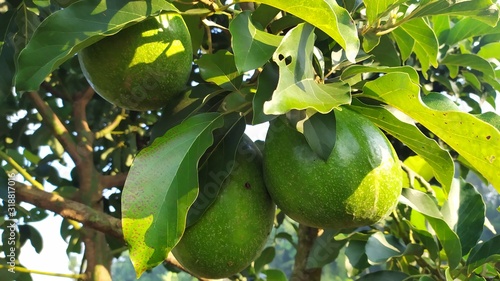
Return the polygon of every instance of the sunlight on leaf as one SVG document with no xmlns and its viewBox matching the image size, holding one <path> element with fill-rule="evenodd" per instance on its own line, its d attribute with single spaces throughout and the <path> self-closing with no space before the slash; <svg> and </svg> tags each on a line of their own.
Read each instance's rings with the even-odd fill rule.
<svg viewBox="0 0 500 281">
<path fill-rule="evenodd" d="M 186 218 L 189 207 L 193 204 L 198 193 L 198 161 L 208 148 L 214 141 L 212 133 L 215 129 L 222 127 L 224 122 L 219 113 L 204 113 L 192 117 L 166 132 L 163 136 L 157 138 L 150 146 L 143 149 L 136 157 L 128 175 L 122 194 L 122 220 L 124 237 L 129 246 L 131 259 L 138 277 L 146 270 L 154 267 L 162 262 L 180 239 L 186 226 Z"/>
<path fill-rule="evenodd" d="M 312 64 L 314 41 L 314 27 L 308 24 L 300 24 L 287 33 L 273 56 L 273 60 L 279 65 L 279 79 L 277 88 L 274 92 L 271 100 L 264 103 L 264 113 L 277 115 L 285 113 L 293 109 L 306 109 L 311 108 L 323 113 L 327 113 L 341 105 L 350 103 L 350 89 L 349 85 L 342 83 L 320 84 L 315 81 L 315 76 Z"/>
</svg>

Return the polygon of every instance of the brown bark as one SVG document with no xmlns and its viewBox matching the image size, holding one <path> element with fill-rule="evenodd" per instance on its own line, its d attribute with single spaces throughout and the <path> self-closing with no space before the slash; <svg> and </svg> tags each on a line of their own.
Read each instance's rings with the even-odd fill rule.
<svg viewBox="0 0 500 281">
<path fill-rule="evenodd" d="M 34 205 L 41 208 L 52 211 L 66 218 L 80 222 L 86 227 L 94 229 L 110 235 L 123 240 L 123 235 L 121 227 L 121 220 L 115 218 L 100 211 L 95 210 L 81 203 L 64 198 L 59 195 L 41 190 L 24 184 L 17 181 L 15 185 L 17 199 Z"/>
<path fill-rule="evenodd" d="M 294 267 L 290 281 L 319 281 L 321 278 L 321 274 L 322 268 L 317 268 L 307 269 L 307 262 L 310 252 L 315 240 L 318 235 L 318 229 L 309 227 L 301 224 L 300 223 L 298 231 L 298 239 L 297 254 L 296 252 Z"/>
</svg>

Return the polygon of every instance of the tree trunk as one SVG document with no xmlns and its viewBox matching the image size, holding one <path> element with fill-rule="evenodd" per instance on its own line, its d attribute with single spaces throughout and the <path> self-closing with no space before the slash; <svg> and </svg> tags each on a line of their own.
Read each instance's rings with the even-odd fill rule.
<svg viewBox="0 0 500 281">
<path fill-rule="evenodd" d="M 295 257 L 295 262 L 294 267 L 290 281 L 318 281 L 321 279 L 321 275 L 322 269 L 318 268 L 307 269 L 307 261 L 314 242 L 318 235 L 318 229 L 309 227 L 301 224 L 300 223 L 298 231 L 298 240 L 297 253 Z"/>
</svg>

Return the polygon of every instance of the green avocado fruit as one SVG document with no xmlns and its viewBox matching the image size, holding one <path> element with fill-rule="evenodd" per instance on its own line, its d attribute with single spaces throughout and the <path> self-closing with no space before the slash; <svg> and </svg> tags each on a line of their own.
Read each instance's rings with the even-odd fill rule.
<svg viewBox="0 0 500 281">
<path fill-rule="evenodd" d="M 264 184 L 262 171 L 261 154 L 257 147 L 248 137 L 243 137 L 236 155 L 233 169 L 222 185 L 217 198 L 196 223 L 186 229 L 178 244 L 173 248 L 172 253 L 186 270 L 198 277 L 214 279 L 228 277 L 241 271 L 257 258 L 266 243 L 274 222 L 275 206 Z"/>
<path fill-rule="evenodd" d="M 339 229 L 371 225 L 388 216 L 397 204 L 402 188 L 402 175 L 399 161 L 393 147 L 383 133 L 368 119 L 344 107 L 340 110 L 334 110 L 336 125 L 336 141 L 332 152 L 326 161 L 317 156 L 310 147 L 303 134 L 291 127 L 281 117 L 273 120 L 267 134 L 263 155 L 264 177 L 269 193 L 279 208 L 287 215 L 298 222 L 311 227 Z"/>
<path fill-rule="evenodd" d="M 153 110 L 163 107 L 171 100 L 180 95 L 185 88 L 191 71 L 192 63 L 192 50 L 190 33 L 182 17 L 176 13 L 167 13 L 150 18 L 126 28 L 111 36 L 106 37 L 95 43 L 81 50 L 78 55 L 83 74 L 96 92 L 109 102 L 125 109 L 140 111 Z"/>
</svg>

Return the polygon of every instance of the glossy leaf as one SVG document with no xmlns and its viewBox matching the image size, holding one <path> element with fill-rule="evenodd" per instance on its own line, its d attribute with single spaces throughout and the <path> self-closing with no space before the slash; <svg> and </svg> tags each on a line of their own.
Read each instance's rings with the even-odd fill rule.
<svg viewBox="0 0 500 281">
<path fill-rule="evenodd" d="M 413 18 L 434 15 L 443 15 L 466 16 L 476 18 L 495 27 L 498 20 L 499 12 L 493 0 L 470 0 L 468 1 L 432 1 L 414 12 L 412 15 Z"/>
<path fill-rule="evenodd" d="M 272 98 L 273 93 L 276 88 L 278 84 L 279 77 L 278 68 L 276 64 L 272 63 L 267 63 L 258 78 L 258 85 L 256 93 L 253 99 L 252 106 L 253 107 L 252 124 L 254 125 L 266 122 L 272 120 L 277 116 L 271 115 L 266 115 L 263 111 L 264 103 Z"/>
<path fill-rule="evenodd" d="M 363 89 L 364 95 L 386 103 L 398 109 L 427 128 L 460 154 L 500 191 L 500 133 L 496 128 L 472 115 L 463 112 L 453 111 L 444 111 L 434 110 L 422 104 L 419 94 L 419 86 L 411 81 L 407 74 L 399 73 L 390 73 L 373 81 L 366 83 Z"/>
<path fill-rule="evenodd" d="M 410 56 L 413 51 L 415 44 L 415 39 L 408 33 L 404 30 L 400 28 L 396 28 L 398 29 L 393 30 L 392 34 L 399 49 L 401 57 L 401 59 L 403 62 L 407 60 Z"/>
<path fill-rule="evenodd" d="M 488 76 L 495 77 L 495 72 L 493 68 L 489 62 L 479 56 L 472 54 L 448 54 L 441 62 L 441 63 L 448 66 L 461 67 L 469 67 L 476 70 L 483 72 L 483 74 Z"/>
<path fill-rule="evenodd" d="M 266 4 L 277 8 L 292 14 L 304 20 L 323 31 L 336 41 L 345 51 L 349 61 L 354 62 L 359 50 L 360 44 L 356 27 L 348 11 L 338 5 L 336 1 L 332 0 L 309 0 L 305 6 L 303 1 L 299 0 L 278 1 L 272 0 L 260 0 L 255 2 Z M 251 2 L 247 0 L 237 0 L 236 3 L 241 2 Z"/>
<path fill-rule="evenodd" d="M 484 35 L 490 33 L 496 33 L 500 32 L 500 26 L 493 27 L 490 25 L 484 22 L 474 18 L 467 17 L 461 20 L 454 25 L 449 31 L 446 38 L 446 44 L 453 45 L 464 39 L 476 36 Z"/>
<path fill-rule="evenodd" d="M 259 257 L 254 261 L 254 268 L 256 272 L 260 272 L 265 265 L 271 263 L 275 257 L 276 253 L 275 247 L 266 247 L 261 253 Z"/>
<path fill-rule="evenodd" d="M 473 271 L 478 267 L 486 263 L 493 261 L 500 261 L 500 247 L 497 246 L 500 245 L 500 235 L 498 235 L 493 237 L 489 240 L 483 243 L 477 244 L 471 251 L 467 260 L 467 267 L 469 273 Z"/>
<path fill-rule="evenodd" d="M 414 40 L 413 51 L 415 53 L 421 64 L 424 77 L 427 77 L 426 71 L 432 66 L 437 67 L 438 65 L 437 59 L 438 51 L 438 46 L 439 44 L 435 34 L 431 27 L 422 19 L 417 19 L 405 23 L 401 25 L 398 29 L 401 33 L 406 33 L 402 37 L 409 36 Z"/>
<path fill-rule="evenodd" d="M 455 269 L 459 264 L 462 256 L 461 245 L 458 235 L 455 233 L 445 221 L 435 202 L 426 194 L 419 191 L 407 188 L 404 188 L 402 192 L 402 197 L 400 197 L 400 202 L 410 207 L 414 210 L 424 215 L 436 234 L 446 254 L 450 268 Z"/>
<path fill-rule="evenodd" d="M 0 16 L 0 63 L 2 75 L 0 75 L 0 104 L 5 103 L 11 94 L 12 89 L 15 70 L 14 63 L 15 65 L 15 48 L 14 44 L 11 39 L 11 37 L 18 27 L 14 24 L 15 12 L 13 11 L 8 11 Z"/>
<path fill-rule="evenodd" d="M 250 12 L 246 11 L 236 16 L 231 22 L 229 28 L 232 35 L 232 46 L 235 56 L 236 67 L 240 73 L 260 67 L 268 61 L 280 43 L 282 37 L 262 31 L 256 28 L 251 21 Z"/>
<path fill-rule="evenodd" d="M 399 242 L 397 238 L 389 234 L 385 235 L 381 232 L 376 232 L 375 234 L 371 235 L 367 242 L 366 246 L 366 253 L 369 261 L 371 265 L 381 264 L 387 262 L 390 258 L 395 257 L 401 256 L 405 250 L 405 247 Z"/>
<path fill-rule="evenodd" d="M 395 6 L 406 1 L 401 0 L 365 0 L 362 2 L 364 2 L 366 9 L 366 16 L 368 20 L 368 24 L 372 24 L 376 23 L 378 19 L 382 16 L 387 15 L 390 10 Z"/>
<path fill-rule="evenodd" d="M 286 281 L 288 280 L 284 272 L 280 270 L 276 269 L 268 269 L 261 272 L 267 276 L 266 281 Z"/>
<path fill-rule="evenodd" d="M 462 253 L 465 254 L 469 252 L 477 243 L 483 231 L 483 226 L 485 221 L 486 211 L 486 207 L 481 195 L 475 188 L 475 187 L 468 183 L 455 181 L 448 196 L 448 199 L 443 206 L 441 211 L 445 220 L 452 229 L 456 232 L 460 239 L 462 247 Z"/>
<path fill-rule="evenodd" d="M 41 82 L 55 69 L 62 63 L 70 58 L 81 49 L 94 43 L 105 36 L 113 35 L 128 25 L 144 20 L 146 17 L 158 14 L 162 11 L 176 11 L 175 7 L 169 2 L 158 0 L 119 2 L 113 1 L 87 0 L 89 1 L 80 1 L 64 9 L 54 13 L 45 19 L 37 29 L 26 47 L 20 54 L 18 61 L 18 70 L 16 74 L 15 83 L 18 90 L 37 90 Z"/>
<path fill-rule="evenodd" d="M 199 170 L 198 174 L 199 186 L 199 190 L 197 198 L 188 211 L 186 227 L 193 225 L 200 218 L 216 199 L 222 185 L 233 169 L 236 152 L 245 128 L 245 123 L 243 118 L 237 113 L 223 115 L 224 125 L 213 132 L 214 138 L 214 143 L 205 153 L 199 163 Z"/>
<path fill-rule="evenodd" d="M 446 150 L 442 149 L 436 141 L 424 135 L 411 120 L 401 117 L 401 113 L 396 111 L 391 112 L 387 107 L 373 106 L 364 105 L 362 106 L 355 104 L 352 108 L 359 113 L 367 117 L 380 128 L 398 139 L 420 156 L 429 164 L 433 171 L 434 177 L 442 184 L 445 189 L 449 189 L 454 175 L 454 164 L 450 155 Z M 395 116 L 400 115 L 400 118 Z"/>
<path fill-rule="evenodd" d="M 219 86 L 227 90 L 233 91 L 239 89 L 241 85 L 243 76 L 239 74 L 235 64 L 235 60 L 234 56 L 230 53 L 226 51 L 221 50 L 214 54 L 208 54 L 204 55 L 199 59 L 196 62 L 200 68 L 200 75 L 205 81 L 214 83 Z"/>
<path fill-rule="evenodd" d="M 355 75 L 365 73 L 388 73 L 399 72 L 408 74 L 413 82 L 419 84 L 419 76 L 417 72 L 413 67 L 407 66 L 393 67 L 379 66 L 357 65 L 352 65 L 344 70 L 341 75 L 341 80 L 346 80 Z"/>
<path fill-rule="evenodd" d="M 493 58 L 500 59 L 500 52 L 497 50 L 500 50 L 500 42 L 494 42 L 489 44 L 483 45 L 477 54 L 479 56 L 483 58 L 484 59 L 489 59 Z"/>
<path fill-rule="evenodd" d="M 264 113 L 278 115 L 283 114 L 293 109 L 306 109 L 310 108 L 322 113 L 327 113 L 343 104 L 350 104 L 350 87 L 342 83 L 320 84 L 316 82 L 313 69 L 312 62 L 314 39 L 313 26 L 306 24 L 300 24 L 287 33 L 273 56 L 273 60 L 278 64 L 279 70 L 279 79 L 277 88 L 274 92 L 271 100 L 264 103 Z"/>
<path fill-rule="evenodd" d="M 138 277 L 146 270 L 156 266 L 164 260 L 169 252 L 177 243 L 183 234 L 186 224 L 186 216 L 189 208 L 196 198 L 198 191 L 198 161 L 213 142 L 212 131 L 223 126 L 223 120 L 218 113 L 205 113 L 191 117 L 169 131 L 163 136 L 157 138 L 150 146 L 143 149 L 136 157 L 126 180 L 122 195 L 122 218 L 124 237 L 129 246 L 131 259 Z"/>
<path fill-rule="evenodd" d="M 328 159 L 335 145 L 336 139 L 336 123 L 335 114 L 333 112 L 326 114 L 315 114 L 306 120 L 303 124 L 303 133 L 308 143 L 311 148 L 319 157 L 325 161 Z"/>
</svg>

